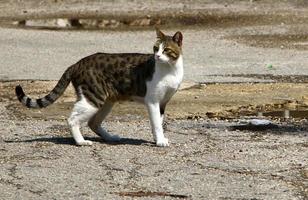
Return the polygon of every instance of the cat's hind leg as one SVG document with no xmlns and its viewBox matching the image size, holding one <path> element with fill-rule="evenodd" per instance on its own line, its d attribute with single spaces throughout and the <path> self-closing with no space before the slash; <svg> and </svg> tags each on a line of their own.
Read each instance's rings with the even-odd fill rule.
<svg viewBox="0 0 308 200">
<path fill-rule="evenodd" d="M 80 131 L 81 124 L 85 122 L 88 122 L 91 117 L 99 110 L 93 106 L 88 102 L 84 96 L 81 96 L 80 100 L 75 103 L 73 109 L 72 113 L 68 119 L 68 123 L 70 127 L 71 131 L 71 133 L 77 145 L 82 146 L 92 145 L 92 141 L 88 140 L 85 140 Z"/>
<path fill-rule="evenodd" d="M 116 142 L 120 140 L 121 138 L 117 135 L 113 135 L 107 132 L 101 125 L 102 122 L 110 112 L 114 104 L 113 102 L 106 101 L 102 107 L 93 115 L 88 122 L 88 124 L 92 131 L 93 131 L 105 140 L 105 141 L 110 142 Z"/>
</svg>

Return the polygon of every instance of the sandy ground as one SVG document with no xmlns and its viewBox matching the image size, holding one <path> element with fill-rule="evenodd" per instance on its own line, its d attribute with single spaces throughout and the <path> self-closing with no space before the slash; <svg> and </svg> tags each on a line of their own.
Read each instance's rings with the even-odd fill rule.
<svg viewBox="0 0 308 200">
<path fill-rule="evenodd" d="M 37 1 L 4 1 L 0 2 L 0 114 L 0 199 L 230 199 L 308 199 L 308 134 L 307 110 L 308 100 L 308 46 L 307 42 L 308 22 L 307 1 L 282 1 L 278 3 L 270 0 L 246 1 L 146 1 L 129 1 L 123 6 L 123 1 L 94 1 L 85 5 L 85 1 Z M 171 143 L 169 148 L 158 148 L 154 146 L 146 113 L 143 106 L 132 102 L 119 103 L 104 123 L 106 129 L 124 138 L 117 144 L 105 143 L 87 128 L 83 128 L 84 135 L 95 143 L 90 147 L 76 147 L 65 123 L 75 97 L 70 87 L 57 103 L 43 110 L 30 110 L 21 106 L 14 96 L 14 86 L 20 83 L 32 97 L 41 96 L 51 90 L 65 68 L 87 55 L 97 52 L 150 52 L 155 35 L 151 27 L 135 27 L 130 25 L 116 28 L 109 27 L 88 30 L 69 28 L 50 27 L 44 24 L 37 25 L 35 19 L 73 18 L 102 18 L 128 24 L 139 18 L 161 19 L 161 27 L 170 34 L 180 29 L 184 34 L 185 84 L 168 105 L 165 126 L 165 132 Z M 273 121 L 273 125 L 263 128 L 252 127 L 246 124 L 252 119 L 257 118 L 258 112 L 279 111 L 282 115 L 285 109 L 297 111 L 288 119 L 275 116 L 261 117 Z M 12 21 L 22 21 L 26 19 L 36 26 L 12 26 Z"/>
</svg>

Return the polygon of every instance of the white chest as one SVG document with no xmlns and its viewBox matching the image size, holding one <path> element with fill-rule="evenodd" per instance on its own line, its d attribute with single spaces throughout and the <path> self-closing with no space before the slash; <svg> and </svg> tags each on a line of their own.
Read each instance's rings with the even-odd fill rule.
<svg viewBox="0 0 308 200">
<path fill-rule="evenodd" d="M 150 101 L 161 102 L 165 102 L 169 101 L 171 97 L 172 97 L 179 87 L 183 79 L 183 64 L 182 57 L 180 57 L 177 62 L 174 66 L 170 66 L 165 64 L 156 64 L 154 75 L 153 74 L 152 80 L 147 82 L 147 92 L 145 98 L 146 100 Z"/>
</svg>

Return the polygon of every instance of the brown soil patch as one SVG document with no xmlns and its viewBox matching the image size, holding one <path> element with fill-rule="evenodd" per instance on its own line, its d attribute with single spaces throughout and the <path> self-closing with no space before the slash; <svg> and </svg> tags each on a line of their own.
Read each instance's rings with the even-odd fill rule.
<svg viewBox="0 0 308 200">
<path fill-rule="evenodd" d="M 245 115 L 257 115 L 257 111 L 266 111 L 281 110 L 285 108 L 292 109 L 305 108 L 308 104 L 308 83 L 259 83 L 257 84 L 244 83 L 240 84 L 216 84 L 202 85 L 198 84 L 192 87 L 178 91 L 167 107 L 167 111 L 168 118 L 178 119 L 211 118 L 236 118 Z M 11 102 L 7 108 L 11 110 L 13 114 L 25 119 L 29 118 L 58 119 L 66 119 L 69 115 L 70 111 L 75 100 L 73 89 L 69 87 L 63 96 L 54 104 L 44 109 L 29 109 L 21 105 L 16 99 L 14 92 L 14 88 L 18 83 L 22 85 L 29 96 L 34 97 L 42 96 L 50 91 L 56 83 L 55 81 L 22 81 L 20 82 L 4 82 L 0 83 L 0 102 Z M 121 118 L 121 116 L 130 116 L 134 118 L 137 116 L 143 116 L 147 115 L 146 110 L 143 105 L 133 102 L 120 102 L 115 106 L 109 119 Z"/>
</svg>

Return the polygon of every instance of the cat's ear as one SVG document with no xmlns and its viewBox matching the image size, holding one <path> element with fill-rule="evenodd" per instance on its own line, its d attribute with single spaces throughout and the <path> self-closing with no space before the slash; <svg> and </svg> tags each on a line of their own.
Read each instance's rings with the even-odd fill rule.
<svg viewBox="0 0 308 200">
<path fill-rule="evenodd" d="M 176 42 L 181 48 L 182 44 L 183 36 L 181 32 L 177 31 L 179 32 L 176 32 L 172 38 L 174 42 Z"/>
<path fill-rule="evenodd" d="M 156 31 L 157 38 L 163 39 L 165 36 L 165 35 L 161 30 L 160 31 L 158 27 L 155 27 Z"/>
</svg>

